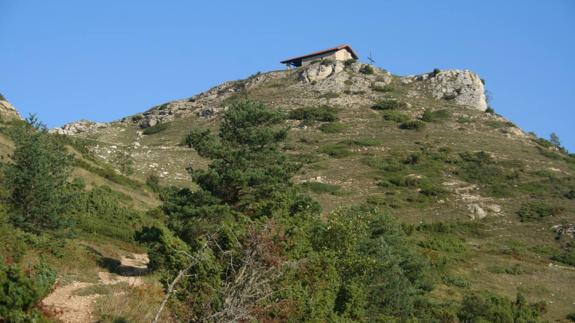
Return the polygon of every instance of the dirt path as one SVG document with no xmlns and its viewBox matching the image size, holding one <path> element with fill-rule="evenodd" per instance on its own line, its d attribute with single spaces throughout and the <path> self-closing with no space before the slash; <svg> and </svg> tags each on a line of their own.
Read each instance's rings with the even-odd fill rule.
<svg viewBox="0 0 575 323">
<path fill-rule="evenodd" d="M 147 254 L 131 254 L 127 256 L 122 256 L 120 260 L 120 265 L 114 273 L 104 271 L 98 272 L 99 283 L 77 282 L 73 282 L 64 286 L 56 286 L 53 292 L 46 297 L 42 302 L 43 306 L 51 311 L 60 320 L 65 323 L 76 323 L 95 322 L 92 312 L 95 302 L 103 295 L 98 294 L 86 295 L 77 295 L 76 292 L 88 287 L 102 285 L 114 285 L 122 282 L 127 283 L 131 286 L 139 286 L 143 284 L 143 280 L 141 276 L 147 272 L 147 268 L 148 258 Z"/>
</svg>

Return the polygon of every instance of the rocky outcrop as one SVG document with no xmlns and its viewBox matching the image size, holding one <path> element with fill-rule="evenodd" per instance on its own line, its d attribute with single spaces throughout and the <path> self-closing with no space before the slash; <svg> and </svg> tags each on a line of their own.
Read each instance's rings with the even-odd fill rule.
<svg viewBox="0 0 575 323">
<path fill-rule="evenodd" d="M 109 125 L 105 123 L 95 122 L 87 120 L 81 120 L 77 121 L 63 125 L 62 127 L 51 129 L 50 132 L 59 134 L 68 135 L 73 135 L 92 132 L 103 128 L 107 128 Z"/>
<path fill-rule="evenodd" d="M 410 76 L 402 78 L 403 84 L 409 84 L 413 83 L 417 88 L 429 91 L 431 95 L 437 99 L 441 99 L 454 102 L 457 104 L 471 107 L 483 111 L 487 110 L 487 104 L 483 82 L 478 75 L 468 70 L 455 70 L 439 71 L 437 70 L 430 73 L 414 76 Z"/>
<path fill-rule="evenodd" d="M 11 103 L 9 102 L 0 94 L 0 119 L 8 120 L 21 119 L 22 119 L 18 112 L 17 111 Z"/>
</svg>

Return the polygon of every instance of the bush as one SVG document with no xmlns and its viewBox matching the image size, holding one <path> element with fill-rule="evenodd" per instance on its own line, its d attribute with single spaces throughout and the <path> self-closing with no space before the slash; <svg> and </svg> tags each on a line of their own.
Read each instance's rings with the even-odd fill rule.
<svg viewBox="0 0 575 323">
<path fill-rule="evenodd" d="M 363 147 L 376 146 L 380 145 L 380 141 L 376 139 L 370 138 L 358 138 L 356 139 L 349 139 L 341 141 L 340 143 L 343 144 L 350 146 L 359 146 Z"/>
<path fill-rule="evenodd" d="M 392 121 L 398 123 L 402 123 L 407 121 L 411 118 L 409 116 L 405 114 L 398 111 L 385 111 L 382 115 L 383 119 L 388 121 Z"/>
<path fill-rule="evenodd" d="M 330 122 L 337 121 L 337 112 L 335 109 L 328 106 L 321 106 L 317 107 L 310 107 L 300 108 L 290 111 L 287 118 L 294 120 L 301 120 L 307 122 L 315 121 Z"/>
<path fill-rule="evenodd" d="M 160 180 L 159 176 L 158 176 L 154 174 L 150 174 L 146 179 L 146 184 L 152 191 L 157 193 L 161 191 Z"/>
<path fill-rule="evenodd" d="M 358 60 L 351 58 L 353 59 L 348 59 L 344 61 L 344 66 L 350 66 L 356 62 Z"/>
<path fill-rule="evenodd" d="M 423 113 L 422 120 L 428 122 L 434 122 L 442 120 L 447 119 L 451 116 L 451 112 L 449 110 L 443 109 L 442 110 L 430 111 L 432 110 L 427 110 Z"/>
<path fill-rule="evenodd" d="M 332 92 L 327 92 L 322 94 L 318 97 L 321 98 L 327 98 L 325 99 L 338 98 L 340 95 L 338 93 Z"/>
<path fill-rule="evenodd" d="M 374 70 L 372 66 L 370 65 L 364 64 L 359 71 L 361 73 L 366 75 L 370 75 L 374 74 Z"/>
<path fill-rule="evenodd" d="M 346 127 L 343 124 L 335 122 L 331 122 L 329 123 L 325 123 L 323 124 L 319 127 L 320 131 L 324 132 L 325 133 L 339 133 L 343 131 Z"/>
<path fill-rule="evenodd" d="M 40 320 L 41 316 L 35 306 L 50 290 L 54 283 L 56 278 L 56 274 L 52 269 L 45 265 L 39 265 L 30 270 L 23 271 L 16 264 L 6 264 L 4 259 L 0 258 L 0 321 L 13 322 L 36 322 Z"/>
<path fill-rule="evenodd" d="M 443 283 L 449 286 L 453 286 L 461 288 L 466 288 L 470 286 L 471 285 L 469 281 L 464 278 L 460 276 L 445 276 L 441 279 Z"/>
<path fill-rule="evenodd" d="M 395 88 L 390 84 L 386 84 L 388 85 L 380 86 L 373 85 L 372 84 L 371 89 L 378 92 L 383 92 L 385 93 L 390 92 L 394 92 L 395 90 Z"/>
<path fill-rule="evenodd" d="M 567 246 L 560 254 L 552 255 L 551 259 L 571 266 L 575 266 L 575 246 Z"/>
<path fill-rule="evenodd" d="M 475 292 L 464 296 L 463 303 L 457 315 L 462 322 L 540 322 L 539 318 L 545 311 L 545 304 L 538 303 L 528 304 L 525 298 L 521 293 L 517 295 L 515 303 L 506 298 L 489 292 Z"/>
<path fill-rule="evenodd" d="M 306 182 L 301 185 L 305 188 L 308 189 L 313 192 L 318 194 L 327 193 L 332 195 L 336 195 L 340 193 L 341 187 L 337 185 L 328 184 L 319 182 Z"/>
<path fill-rule="evenodd" d="M 160 123 L 150 127 L 144 129 L 142 133 L 145 135 L 150 135 L 158 133 L 165 130 L 169 128 L 169 124 L 167 123 Z"/>
<path fill-rule="evenodd" d="M 490 106 L 489 105 L 485 111 L 486 113 L 491 114 L 495 114 L 495 110 Z"/>
<path fill-rule="evenodd" d="M 402 109 L 407 107 L 406 103 L 401 101 L 389 99 L 385 100 L 383 100 L 377 103 L 371 107 L 372 109 L 377 110 L 385 110 Z"/>
<path fill-rule="evenodd" d="M 542 202 L 530 202 L 522 205 L 517 212 L 517 214 L 522 222 L 542 219 L 543 218 L 558 215 L 562 211 L 562 207 L 553 206 L 546 204 Z"/>
<path fill-rule="evenodd" d="M 423 130 L 421 129 L 425 128 L 425 123 L 421 121 L 417 120 L 410 120 L 412 121 L 407 121 L 400 124 L 399 128 L 401 129 L 408 130 Z"/>
<path fill-rule="evenodd" d="M 339 158 L 347 157 L 351 155 L 352 155 L 352 153 L 349 149 L 347 145 L 343 144 L 339 143 L 341 144 L 334 144 L 322 147 L 319 151 L 319 152 L 324 153 L 330 156 L 330 157 Z"/>
<path fill-rule="evenodd" d="M 429 73 L 430 77 L 436 77 L 441 71 L 440 69 L 436 68 L 435 67 L 433 71 Z"/>
<path fill-rule="evenodd" d="M 462 253 L 466 251 L 466 248 L 463 240 L 453 235 L 443 235 L 441 236 L 435 236 L 427 240 L 423 240 L 418 243 L 421 247 L 437 251 L 452 253 Z"/>
</svg>

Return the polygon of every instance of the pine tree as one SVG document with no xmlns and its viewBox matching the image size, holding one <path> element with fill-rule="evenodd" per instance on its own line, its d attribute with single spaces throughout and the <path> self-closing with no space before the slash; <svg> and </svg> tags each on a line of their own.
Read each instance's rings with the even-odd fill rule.
<svg viewBox="0 0 575 323">
<path fill-rule="evenodd" d="M 210 130 L 194 130 L 186 137 L 186 143 L 197 151 L 199 155 L 212 160 L 207 170 L 198 170 L 191 167 L 187 168 L 195 182 L 204 190 L 236 210 L 252 216 L 270 215 L 277 210 L 285 209 L 292 200 L 294 191 L 291 178 L 301 166 L 288 160 L 286 154 L 281 151 L 281 143 L 286 140 L 288 128 L 282 125 L 286 117 L 279 112 L 270 110 L 260 103 L 249 101 L 244 101 L 235 105 L 225 113 L 218 137 L 211 134 Z"/>
<path fill-rule="evenodd" d="M 27 124 L 17 129 L 13 136 L 16 148 L 11 158 L 12 162 L 5 166 L 4 177 L 8 194 L 7 203 L 10 209 L 10 218 L 13 224 L 31 232 L 38 232 L 48 229 L 56 229 L 64 225 L 65 213 L 70 197 L 65 186 L 71 171 L 72 157 L 65 152 L 65 147 L 47 132 L 47 128 L 32 114 L 27 120 Z"/>
<path fill-rule="evenodd" d="M 561 148 L 561 143 L 559 138 L 557 134 L 553 132 L 550 135 L 550 141 L 555 147 L 560 148 Z"/>
</svg>

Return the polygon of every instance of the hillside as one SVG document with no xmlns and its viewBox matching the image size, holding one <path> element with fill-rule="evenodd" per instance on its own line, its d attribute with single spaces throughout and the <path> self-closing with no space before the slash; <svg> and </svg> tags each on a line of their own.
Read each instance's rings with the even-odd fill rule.
<svg viewBox="0 0 575 323">
<path fill-rule="evenodd" d="M 85 179 L 88 188 L 105 185 L 129 198 L 127 207 L 148 210 L 159 204 L 158 198 L 143 183 L 151 176 L 158 176 L 162 185 L 197 187 L 185 169 L 191 164 L 195 170 L 205 168 L 209 162 L 185 144 L 185 137 L 192 129 L 207 128 L 217 132 L 222 120 L 222 113 L 235 103 L 247 99 L 264 103 L 270 109 L 286 112 L 290 129 L 284 149 L 291 159 L 304 165 L 295 178 L 296 183 L 321 203 L 324 219 L 337 207 L 362 204 L 378 207 L 401 221 L 404 230 L 439 273 L 437 285 L 430 294 L 432 299 L 441 303 L 459 302 L 468 291 L 487 290 L 513 298 L 519 291 L 531 302 L 543 301 L 548 305 L 544 319 L 561 320 L 574 311 L 575 290 L 569 287 L 575 282 L 574 234 L 575 214 L 575 158 L 559 147 L 524 131 L 493 111 L 486 99 L 483 79 L 468 70 L 435 71 L 415 76 L 397 76 L 377 67 L 352 61 L 336 62 L 323 60 L 295 69 L 255 74 L 244 80 L 227 82 L 187 99 L 169 102 L 111 123 L 80 121 L 51 130 L 63 139 L 79 161 L 73 175 Z M 112 236 L 105 248 L 121 245 L 125 249 L 141 252 L 142 246 Z M 134 175 L 126 176 L 118 174 L 123 165 L 117 156 L 128 156 L 134 163 Z M 0 134 L 0 151 L 6 156 L 14 147 L 6 135 Z M 91 236 L 90 243 L 99 243 L 98 234 L 106 235 L 106 229 Z"/>
<path fill-rule="evenodd" d="M 575 267 L 556 261 L 566 245 L 572 244 L 575 215 L 574 188 L 575 159 L 548 142 L 526 133 L 487 106 L 483 80 L 468 70 L 439 71 L 404 77 L 361 63 L 321 61 L 298 69 L 258 73 L 244 80 L 227 82 L 190 98 L 166 103 L 115 122 L 102 124 L 85 121 L 64 126 L 56 132 L 91 140 L 89 148 L 100 160 L 108 161 L 116 149 L 128 152 L 136 163 L 136 178 L 143 179 L 152 174 L 159 176 L 164 185 L 193 185 L 185 170 L 186 165 L 203 168 L 208 162 L 181 143 L 192 128 L 218 129 L 220 114 L 234 102 L 247 98 L 265 103 L 268 107 L 289 112 L 291 130 L 286 148 L 291 157 L 305 165 L 295 179 L 322 204 L 325 213 L 339 206 L 366 203 L 388 210 L 409 228 L 434 262 L 444 262 L 448 273 L 442 286 L 433 292 L 438 299 L 449 299 L 468 289 L 487 289 L 513 297 L 520 290 L 532 301 L 545 300 L 548 304 L 548 319 L 559 319 L 574 309 L 575 292 L 570 286 L 575 280 Z M 457 247 L 453 251 L 446 241 L 452 241 Z"/>
</svg>

